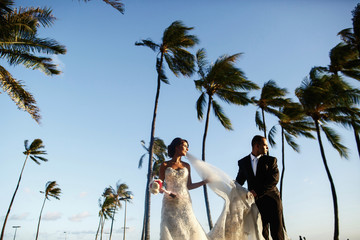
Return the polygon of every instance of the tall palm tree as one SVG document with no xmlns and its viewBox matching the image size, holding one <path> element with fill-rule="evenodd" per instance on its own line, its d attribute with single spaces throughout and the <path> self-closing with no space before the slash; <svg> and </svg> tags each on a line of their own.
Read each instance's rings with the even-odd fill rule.
<svg viewBox="0 0 360 240">
<path fill-rule="evenodd" d="M 340 143 L 340 137 L 330 128 L 325 124 L 328 122 L 340 122 L 344 121 L 344 110 L 351 102 L 358 103 L 360 94 L 358 90 L 354 89 L 339 76 L 326 74 L 327 68 L 316 67 L 310 71 L 309 78 L 305 78 L 300 87 L 296 89 L 295 93 L 303 107 L 306 115 L 312 118 L 315 125 L 319 146 L 324 165 L 330 184 L 332 194 L 334 209 L 334 240 L 339 240 L 339 226 L 338 207 L 336 191 L 335 187 L 327 162 L 323 145 L 321 138 L 321 130 L 323 131 L 331 144 L 339 153 L 341 157 L 347 158 L 347 148 Z"/>
<path fill-rule="evenodd" d="M 39 191 L 44 194 L 44 199 L 43 204 L 41 209 L 39 218 L 38 223 L 36 237 L 35 239 L 37 240 L 38 238 L 39 231 L 42 214 L 46 200 L 50 200 L 49 196 L 50 197 L 52 197 L 58 200 L 60 200 L 61 189 L 58 186 L 57 188 L 58 184 L 55 182 L 57 181 L 48 181 L 45 186 L 45 191 Z"/>
<path fill-rule="evenodd" d="M 139 41 L 135 43 L 135 45 L 148 47 L 157 53 L 156 64 L 156 69 L 158 74 L 157 81 L 157 87 L 152 122 L 149 149 L 149 159 L 146 189 L 145 209 L 144 218 L 144 227 L 142 237 L 142 239 L 150 240 L 150 205 L 151 201 L 149 189 L 149 184 L 152 177 L 153 155 L 153 150 L 155 131 L 155 127 L 161 82 L 168 83 L 168 80 L 165 74 L 164 67 L 164 59 L 169 68 L 177 78 L 180 75 L 190 77 L 194 71 L 194 56 L 185 49 L 192 47 L 199 42 L 196 36 L 187 33 L 193 29 L 192 27 L 187 27 L 180 21 L 175 21 L 164 31 L 161 43 L 156 43 L 149 39 Z"/>
<path fill-rule="evenodd" d="M 124 5 L 121 0 L 102 0 L 106 3 L 110 5 L 116 9 L 121 13 L 124 14 L 125 8 L 124 10 Z M 78 0 L 81 1 L 88 2 L 91 0 Z"/>
<path fill-rule="evenodd" d="M 158 178 L 159 174 L 159 170 L 162 163 L 166 160 L 167 154 L 167 147 L 162 139 L 160 138 L 155 137 L 154 139 L 153 152 L 153 160 L 152 177 L 157 178 Z M 143 140 L 142 139 L 141 143 L 143 147 L 147 152 L 148 153 L 143 154 L 140 159 L 139 162 L 138 168 L 141 168 L 145 157 L 150 152 L 148 148 L 145 145 L 145 141 Z"/>
<path fill-rule="evenodd" d="M 235 66 L 236 62 L 241 55 L 240 53 L 229 56 L 225 55 L 217 59 L 215 63 L 209 66 L 209 65 L 206 59 L 206 53 L 204 49 L 199 49 L 196 54 L 196 60 L 198 67 L 198 74 L 200 79 L 194 81 L 196 88 L 202 93 L 196 102 L 197 116 L 199 120 L 203 119 L 204 108 L 207 103 L 207 112 L 206 116 L 202 147 L 202 160 L 205 161 L 205 152 L 206 140 L 209 123 L 209 119 L 211 108 L 212 108 L 216 117 L 224 127 L 225 129 L 232 130 L 231 120 L 225 115 L 221 106 L 214 98 L 216 96 L 221 100 L 229 104 L 246 105 L 252 102 L 247 95 L 247 91 L 255 89 L 259 87 L 254 83 L 246 79 L 245 75 L 240 69 Z M 207 187 L 203 185 L 208 222 L 210 229 L 213 227 L 210 210 L 207 191 Z"/>
<path fill-rule="evenodd" d="M 270 80 L 264 84 L 261 91 L 261 94 L 259 100 L 254 97 L 252 99 L 256 106 L 261 109 L 262 120 L 260 114 L 258 110 L 256 112 L 256 118 L 255 116 L 256 124 L 259 129 L 264 131 L 264 137 L 267 138 L 267 134 L 265 118 L 265 112 L 275 115 L 278 114 L 277 108 L 284 106 L 288 100 L 283 97 L 288 93 L 286 88 L 279 88 L 274 80 Z"/>
<path fill-rule="evenodd" d="M 305 136 L 305 137 L 314 139 L 314 136 L 309 132 L 314 130 L 313 123 L 309 121 L 304 112 L 302 106 L 298 103 L 292 102 L 288 102 L 285 106 L 281 107 L 278 114 L 275 115 L 278 117 L 278 124 L 273 126 L 270 130 L 268 138 L 271 146 L 276 146 L 275 135 L 277 131 L 277 126 L 280 126 L 281 130 L 282 159 L 282 169 L 280 181 L 280 197 L 282 200 L 283 188 L 283 182 L 285 170 L 285 141 L 295 152 L 300 152 L 300 147 L 295 141 L 293 137 Z"/>
<path fill-rule="evenodd" d="M 52 10 L 48 8 L 26 8 L 12 9 L 13 1 L 5 0 L 1 0 L 0 9 L 0 58 L 4 59 L 8 62 L 10 66 L 22 65 L 31 69 L 38 69 L 48 75 L 56 75 L 61 73 L 51 58 L 42 56 L 42 55 L 65 54 L 67 49 L 52 39 L 38 37 L 38 31 L 40 27 L 48 27 L 52 25 L 56 18 L 52 15 Z M 22 81 L 15 79 L 5 67 L 0 65 L 0 86 L 4 92 L 8 94 L 15 103 L 19 109 L 23 110 L 29 113 L 34 120 L 39 123 L 41 117 L 35 100 L 31 93 L 25 90 L 25 86 Z"/>
<path fill-rule="evenodd" d="M 29 157 L 36 163 L 40 166 L 40 161 L 44 161 L 44 162 L 48 161 L 47 159 L 42 156 L 43 155 L 47 154 L 45 150 L 43 150 L 44 146 L 42 140 L 40 139 L 35 139 L 30 145 L 29 147 L 28 142 L 28 140 L 25 140 L 24 143 L 25 147 L 25 151 L 23 152 L 26 157 L 21 170 L 17 185 L 15 189 L 15 191 L 13 195 L 4 221 L 1 233 L 0 240 L 3 240 L 4 234 L 5 229 L 7 221 L 8 218 L 16 195 L 19 187 L 24 169 L 27 161 Z"/>
<path fill-rule="evenodd" d="M 127 202 L 132 194 L 132 191 L 128 191 L 128 187 L 125 183 L 121 183 L 119 181 L 116 185 L 116 189 L 111 186 L 105 188 L 103 195 L 106 198 L 112 198 L 114 202 L 113 206 L 112 207 L 112 211 L 111 220 L 112 218 L 110 233 L 109 240 L 111 240 L 113 228 L 114 218 L 115 220 L 115 214 L 117 210 L 117 209 L 122 207 L 121 202 L 122 200 L 123 202 L 126 198 Z"/>
<path fill-rule="evenodd" d="M 111 197 L 103 197 L 99 199 L 98 204 L 100 208 L 99 213 L 99 223 L 97 231 L 95 236 L 95 240 L 97 240 L 100 232 L 100 240 L 102 240 L 103 231 L 105 222 L 108 218 L 111 218 L 113 214 L 112 210 L 115 203 L 115 199 Z"/>
</svg>

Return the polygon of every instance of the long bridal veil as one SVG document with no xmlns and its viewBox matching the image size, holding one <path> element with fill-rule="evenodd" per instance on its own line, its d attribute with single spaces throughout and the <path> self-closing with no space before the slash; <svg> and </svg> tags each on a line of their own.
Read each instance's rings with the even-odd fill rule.
<svg viewBox="0 0 360 240">
<path fill-rule="evenodd" d="M 210 164 L 196 158 L 187 152 L 187 157 L 192 166 L 203 180 L 207 180 L 208 182 L 207 186 L 219 196 L 224 199 L 224 205 L 223 210 L 212 230 L 207 234 L 209 239 L 214 240 L 263 240 L 262 233 L 262 226 L 260 214 L 254 200 L 253 196 L 244 188 L 233 180 L 225 173 L 221 170 Z"/>
</svg>

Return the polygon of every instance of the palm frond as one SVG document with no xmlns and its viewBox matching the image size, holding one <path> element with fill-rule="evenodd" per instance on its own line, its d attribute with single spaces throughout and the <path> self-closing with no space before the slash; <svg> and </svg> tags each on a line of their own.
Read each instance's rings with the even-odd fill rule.
<svg viewBox="0 0 360 240">
<path fill-rule="evenodd" d="M 121 1 L 122 0 L 102 0 L 106 3 L 110 5 L 121 13 L 124 14 L 125 10 L 124 5 Z"/>
<path fill-rule="evenodd" d="M 349 158 L 348 157 L 348 155 L 347 151 L 348 151 L 347 147 L 346 147 L 340 143 L 341 141 L 340 136 L 332 129 L 326 126 L 322 125 L 321 124 L 321 128 L 325 134 L 328 140 L 335 149 L 337 150 L 341 157 Z"/>
<path fill-rule="evenodd" d="M 260 131 L 263 131 L 264 129 L 264 124 L 261 118 L 261 117 L 260 113 L 257 109 L 255 117 L 255 121 L 256 125 Z"/>
<path fill-rule="evenodd" d="M 352 28 L 346 28 L 348 29 L 344 29 L 340 31 L 337 35 L 339 35 L 343 41 L 349 44 L 351 44 L 355 42 L 354 36 L 353 35 Z"/>
<path fill-rule="evenodd" d="M 300 148 L 298 144 L 295 141 L 293 137 L 289 134 L 285 132 L 284 131 L 284 136 L 286 140 L 286 141 L 291 148 L 295 151 L 299 153 L 300 152 Z"/>
<path fill-rule="evenodd" d="M 187 33 L 195 28 L 191 27 L 187 27 L 180 21 L 174 21 L 164 32 L 162 39 L 163 45 L 168 47 L 167 48 L 177 47 L 184 48 L 192 47 L 199 42 L 198 38 L 194 35 L 190 35 Z"/>
<path fill-rule="evenodd" d="M 0 2 L 0 16 L 2 16 L 12 11 L 12 6 L 14 5 L 14 1 L 12 0 L 3 0 L 1 1 Z"/>
<path fill-rule="evenodd" d="M 123 0 L 102 0 L 106 3 L 110 5 L 120 12 L 120 13 L 124 14 L 125 8 L 124 10 L 124 5 L 121 1 Z M 91 0 L 78 0 L 81 1 L 88 2 Z"/>
<path fill-rule="evenodd" d="M 154 51 L 155 51 L 159 50 L 160 46 L 152 41 L 151 39 L 145 39 L 147 40 L 143 40 L 136 42 L 135 43 L 136 46 L 144 46 L 148 47 Z"/>
<path fill-rule="evenodd" d="M 274 80 L 269 80 L 269 81 L 265 83 L 262 89 L 261 95 L 260 99 L 265 99 L 269 100 L 273 99 L 277 99 L 285 96 L 288 92 L 286 88 L 279 88 Z M 271 105 L 274 106 L 276 105 Z"/>
<path fill-rule="evenodd" d="M 30 145 L 29 151 L 30 149 L 32 152 L 39 151 L 37 150 L 42 149 L 46 147 L 43 145 L 43 141 L 40 139 L 35 139 Z"/>
<path fill-rule="evenodd" d="M 344 70 L 341 72 L 346 76 L 360 81 L 360 71 L 354 71 L 348 70 L 350 71 Z"/>
<path fill-rule="evenodd" d="M 203 118 L 203 110 L 206 104 L 206 102 L 205 93 L 202 93 L 199 97 L 196 103 L 197 117 L 200 120 L 204 119 Z"/>
<path fill-rule="evenodd" d="M 195 59 L 193 55 L 189 52 L 184 49 L 178 48 L 171 50 L 172 54 L 169 54 L 169 52 L 165 54 L 164 55 L 165 58 L 168 66 L 170 70 L 174 73 L 174 75 L 178 77 L 179 75 L 180 74 L 188 77 L 192 75 L 195 69 L 194 68 L 194 63 Z"/>
<path fill-rule="evenodd" d="M 204 48 L 197 50 L 195 57 L 198 68 L 198 74 L 202 77 L 200 78 L 205 78 L 205 69 L 208 64 L 208 61 L 206 59 L 206 52 Z"/>
<path fill-rule="evenodd" d="M 276 125 L 272 127 L 269 132 L 268 137 L 269 142 L 272 147 L 274 147 L 276 144 L 275 140 L 275 136 L 277 132 L 277 130 Z"/>
<path fill-rule="evenodd" d="M 1 66 L 0 67 L 0 85 L 2 88 L 4 92 L 6 92 L 15 103 L 19 109 L 23 110 L 29 113 L 32 118 L 38 123 L 40 123 L 40 121 L 41 117 L 39 112 L 40 112 L 39 108 L 36 106 L 36 102 L 34 98 L 31 93 L 27 92 L 24 88 L 25 87 L 22 83 L 22 82 L 17 80 L 12 77 L 12 75 Z"/>
<path fill-rule="evenodd" d="M 138 165 L 138 168 L 141 169 L 143 164 L 144 156 L 145 158 L 146 154 L 143 154 L 140 158 Z"/>
<path fill-rule="evenodd" d="M 248 93 L 246 92 L 240 92 L 231 90 L 223 89 L 218 89 L 216 93 L 216 97 L 217 96 L 222 100 L 225 102 L 243 106 L 245 106 L 253 102 L 251 100 L 248 96 Z"/>
<path fill-rule="evenodd" d="M 61 45 L 55 40 L 47 38 L 43 38 L 31 37 L 24 38 L 16 37 L 16 39 L 7 39 L 8 42 L 2 44 L 1 53 L 3 57 L 9 54 L 9 58 L 15 58 L 16 55 L 26 54 L 31 55 L 28 53 L 33 53 L 56 54 L 65 54 L 66 50 L 65 46 Z"/>
<path fill-rule="evenodd" d="M 233 130 L 232 127 L 231 121 L 230 120 L 224 113 L 220 105 L 214 100 L 212 102 L 212 107 L 214 111 L 214 113 L 216 117 L 224 127 L 225 129 L 229 130 Z"/>
</svg>

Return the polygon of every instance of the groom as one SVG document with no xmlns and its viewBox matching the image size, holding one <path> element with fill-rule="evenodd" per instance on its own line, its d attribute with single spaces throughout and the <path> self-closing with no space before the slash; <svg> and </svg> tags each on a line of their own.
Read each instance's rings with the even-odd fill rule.
<svg viewBox="0 0 360 240">
<path fill-rule="evenodd" d="M 268 151 L 267 139 L 258 135 L 252 138 L 252 153 L 238 161 L 239 169 L 236 180 L 239 184 L 243 185 L 246 180 L 247 182 L 249 191 L 254 195 L 256 204 L 261 215 L 263 226 L 263 235 L 266 240 L 269 240 L 269 224 L 271 235 L 273 240 L 284 240 L 284 234 L 282 218 L 282 205 L 279 192 L 276 186 L 279 180 L 279 173 L 276 158 L 266 155 Z"/>
</svg>

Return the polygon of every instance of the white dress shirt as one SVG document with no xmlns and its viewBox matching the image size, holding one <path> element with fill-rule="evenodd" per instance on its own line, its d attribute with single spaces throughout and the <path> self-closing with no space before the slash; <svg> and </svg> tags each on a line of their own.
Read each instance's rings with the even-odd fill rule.
<svg viewBox="0 0 360 240">
<path fill-rule="evenodd" d="M 256 171 L 257 169 L 258 159 L 263 155 L 255 156 L 251 153 L 250 155 L 252 168 L 254 173 L 254 176 L 256 176 Z"/>
</svg>

